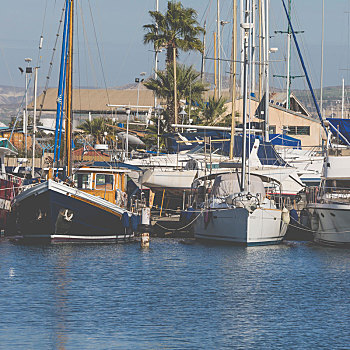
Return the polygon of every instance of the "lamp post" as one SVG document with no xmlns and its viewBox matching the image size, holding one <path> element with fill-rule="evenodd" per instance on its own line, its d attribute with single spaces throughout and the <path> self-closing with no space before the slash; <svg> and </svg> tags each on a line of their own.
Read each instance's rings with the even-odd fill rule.
<svg viewBox="0 0 350 350">
<path fill-rule="evenodd" d="M 182 121 L 182 125 L 184 125 L 184 121 L 185 117 L 187 114 L 185 110 L 184 111 L 184 106 L 179 114 L 181 117 Z M 182 131 L 183 133 L 183 129 L 182 127 Z"/>
<path fill-rule="evenodd" d="M 138 121 L 139 115 L 139 91 L 140 85 L 144 80 L 143 78 L 139 79 L 141 78 L 135 78 L 135 82 L 138 84 L 137 89 L 137 115 L 136 117 Z M 144 77 L 146 74 L 146 72 L 141 72 L 139 75 L 142 77 Z"/>
<path fill-rule="evenodd" d="M 158 105 L 155 111 L 157 115 L 157 155 L 159 155 L 160 147 L 160 125 L 161 113 L 163 109 L 160 105 Z"/>
<path fill-rule="evenodd" d="M 129 121 L 130 113 L 131 111 L 129 106 L 126 110 L 127 118 L 126 139 L 126 145 L 125 149 L 126 159 L 128 158 L 128 147 L 129 141 L 128 143 L 129 127 Z"/>
<path fill-rule="evenodd" d="M 32 59 L 30 58 L 25 58 L 25 63 L 26 61 L 27 65 L 25 69 L 25 108 L 23 116 L 23 132 L 25 140 L 25 158 L 27 158 L 27 133 L 28 115 L 27 107 L 28 103 L 28 95 L 27 97 L 28 89 L 28 75 L 33 73 L 33 68 L 29 66 Z M 22 74 L 24 70 L 20 67 L 19 68 Z"/>
</svg>

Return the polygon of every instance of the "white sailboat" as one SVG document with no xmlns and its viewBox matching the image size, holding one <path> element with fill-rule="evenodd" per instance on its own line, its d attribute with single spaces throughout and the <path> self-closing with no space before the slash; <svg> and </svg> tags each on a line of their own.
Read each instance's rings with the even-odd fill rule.
<svg viewBox="0 0 350 350">
<path fill-rule="evenodd" d="M 199 193 L 203 200 L 198 206 L 200 211 L 193 225 L 194 235 L 197 239 L 248 245 L 260 245 L 275 244 L 281 242 L 286 232 L 289 221 L 289 211 L 277 206 L 274 200 L 266 195 L 265 188 L 262 177 L 253 175 L 247 169 L 247 138 L 246 121 L 247 117 L 248 53 L 248 45 L 251 35 L 252 24 L 249 20 L 248 4 L 246 3 L 247 22 L 240 24 L 244 31 L 244 55 L 243 78 L 243 141 L 241 166 L 241 172 L 217 175 L 211 188 L 202 187 Z"/>
<path fill-rule="evenodd" d="M 314 242 L 327 245 L 350 245 L 350 156 L 346 155 L 341 156 L 333 155 L 328 155 L 324 164 L 324 175 L 322 180 L 321 191 L 309 197 L 308 209 L 311 216 L 311 228 L 314 232 Z"/>
</svg>

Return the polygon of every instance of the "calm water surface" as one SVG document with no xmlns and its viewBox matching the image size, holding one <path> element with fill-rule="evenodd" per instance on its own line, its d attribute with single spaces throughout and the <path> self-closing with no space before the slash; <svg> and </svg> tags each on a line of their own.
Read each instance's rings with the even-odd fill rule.
<svg viewBox="0 0 350 350">
<path fill-rule="evenodd" d="M 302 242 L 270 247 L 255 247 L 251 248 L 181 244 L 179 240 L 153 239 L 149 250 L 141 250 L 138 244 L 118 245 L 75 245 L 31 246 L 15 245 L 3 239 L 0 243 L 0 349 L 266 349 L 339 349 L 350 348 L 350 250 L 319 247 Z"/>
</svg>

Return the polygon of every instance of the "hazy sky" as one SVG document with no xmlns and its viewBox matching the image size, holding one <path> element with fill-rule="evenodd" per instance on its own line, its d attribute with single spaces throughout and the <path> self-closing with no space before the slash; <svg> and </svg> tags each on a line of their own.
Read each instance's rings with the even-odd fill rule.
<svg viewBox="0 0 350 350">
<path fill-rule="evenodd" d="M 151 73 L 153 68 L 153 54 L 151 46 L 142 45 L 143 32 L 142 25 L 150 22 L 148 11 L 155 7 L 155 0 L 76 0 L 78 6 L 75 57 L 75 85 L 99 87 L 105 86 L 90 13 L 90 3 L 100 49 L 101 59 L 107 86 L 117 86 L 133 82 L 140 72 Z M 40 85 L 44 86 L 64 0 L 3 0 L 1 4 L 0 21 L 0 85 L 23 86 L 24 80 L 17 67 L 24 66 L 24 57 L 31 57 L 36 61 L 38 54 L 38 43 L 43 28 L 44 42 L 40 72 Z M 326 5 L 324 85 L 340 85 L 342 76 L 350 86 L 350 72 L 342 69 L 349 69 L 350 54 L 349 23 L 350 0 L 325 0 Z M 322 0 L 295 1 L 293 8 L 293 22 L 297 30 L 303 29 L 306 33 L 298 35 L 315 87 L 319 88 L 321 32 L 321 14 Z M 286 53 L 285 36 L 275 35 L 274 30 L 286 30 L 286 20 L 280 0 L 271 0 L 270 29 L 271 47 L 278 47 L 279 51 L 270 58 L 276 61 L 272 66 L 272 74 L 284 74 Z M 194 7 L 198 12 L 198 20 L 203 24 L 206 18 L 208 35 L 207 45 L 208 49 L 207 55 L 212 57 L 213 33 L 215 29 L 216 0 L 182 0 L 183 6 Z M 230 43 L 231 23 L 223 28 L 223 56 L 230 56 Z M 231 21 L 232 0 L 221 0 L 222 20 Z M 182 54 L 180 60 L 187 64 L 194 64 L 199 68 L 200 58 L 198 54 Z M 56 87 L 60 47 L 59 43 L 50 85 Z M 301 71 L 298 59 L 293 52 L 292 74 L 300 75 Z M 282 87 L 284 83 L 281 78 L 273 78 L 272 85 Z M 304 88 L 306 85 L 303 79 L 295 79 L 294 86 Z M 212 73 L 213 67 L 212 61 L 207 61 L 207 70 Z M 161 10 L 165 9 L 167 1 L 159 0 Z M 164 64 L 164 54 L 160 54 L 160 63 Z M 223 72 L 227 71 L 229 67 L 224 67 Z"/>
</svg>

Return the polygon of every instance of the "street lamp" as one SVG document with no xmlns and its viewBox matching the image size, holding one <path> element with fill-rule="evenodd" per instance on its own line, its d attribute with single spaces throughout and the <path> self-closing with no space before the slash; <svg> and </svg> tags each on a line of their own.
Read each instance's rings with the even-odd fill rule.
<svg viewBox="0 0 350 350">
<path fill-rule="evenodd" d="M 157 123 L 158 121 L 157 130 L 157 155 L 159 155 L 160 143 L 160 123 L 161 115 L 163 108 L 162 109 L 161 105 L 157 105 L 156 109 L 155 107 L 155 112 L 157 116 Z"/>
<path fill-rule="evenodd" d="M 179 114 L 181 116 L 182 120 L 182 125 L 184 125 L 184 121 L 185 117 L 187 114 L 185 110 L 184 111 L 184 106 Z M 182 127 L 182 131 L 183 133 L 183 129 Z"/>
<path fill-rule="evenodd" d="M 137 83 L 138 84 L 137 89 L 137 115 L 136 117 L 138 121 L 139 113 L 139 94 L 140 82 L 141 84 L 144 80 L 143 78 L 139 79 L 141 78 L 135 78 L 135 83 Z M 139 75 L 142 77 L 144 77 L 146 74 L 146 72 L 141 72 Z"/>
<path fill-rule="evenodd" d="M 28 115 L 27 107 L 28 103 L 28 95 L 27 97 L 28 89 L 28 75 L 33 73 L 33 68 L 29 66 L 32 60 L 31 58 L 25 58 L 25 63 L 26 61 L 27 65 L 25 69 L 25 109 L 23 115 L 23 132 L 25 140 L 25 158 L 27 158 L 27 133 Z M 17 67 L 20 71 L 22 75 L 24 71 L 22 67 Z"/>
</svg>

